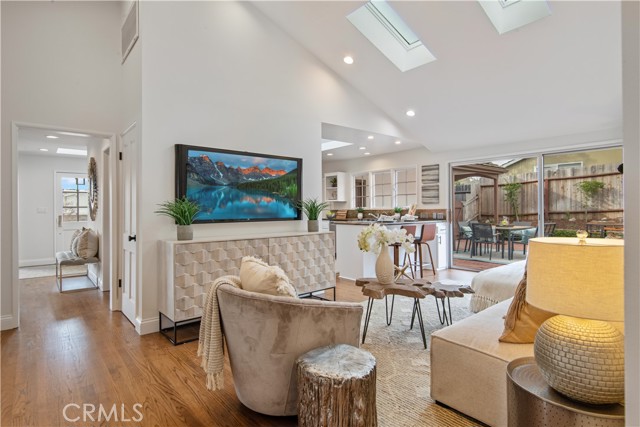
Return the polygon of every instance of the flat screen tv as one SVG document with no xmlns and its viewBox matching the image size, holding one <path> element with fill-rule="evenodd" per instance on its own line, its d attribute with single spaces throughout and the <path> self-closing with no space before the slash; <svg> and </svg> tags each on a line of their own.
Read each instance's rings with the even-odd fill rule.
<svg viewBox="0 0 640 427">
<path fill-rule="evenodd" d="M 301 213 L 295 202 L 301 199 L 302 159 L 288 157 L 185 145 L 176 145 L 176 196 L 180 198 L 184 196 L 200 205 L 200 211 L 194 223 L 221 222 L 297 220 L 301 219 Z"/>
</svg>

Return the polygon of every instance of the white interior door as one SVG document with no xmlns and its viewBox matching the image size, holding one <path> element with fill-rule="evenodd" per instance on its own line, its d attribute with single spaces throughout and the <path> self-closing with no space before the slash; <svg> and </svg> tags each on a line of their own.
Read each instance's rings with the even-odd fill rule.
<svg viewBox="0 0 640 427">
<path fill-rule="evenodd" d="M 136 222 L 136 209 L 137 201 L 136 197 L 137 173 L 137 133 L 136 126 L 132 125 L 122 136 L 122 158 L 121 162 L 122 182 L 123 186 L 122 191 L 123 224 L 122 231 L 122 257 L 121 261 L 122 271 L 122 312 L 135 326 L 137 289 L 137 266 L 136 251 L 137 247 Z"/>
<path fill-rule="evenodd" d="M 63 172 L 56 172 L 55 181 L 56 185 L 55 194 L 55 219 L 56 223 L 55 244 L 55 251 L 57 252 L 70 250 L 71 238 L 75 231 L 87 225 L 89 215 L 88 202 L 88 181 L 87 174 Z"/>
</svg>

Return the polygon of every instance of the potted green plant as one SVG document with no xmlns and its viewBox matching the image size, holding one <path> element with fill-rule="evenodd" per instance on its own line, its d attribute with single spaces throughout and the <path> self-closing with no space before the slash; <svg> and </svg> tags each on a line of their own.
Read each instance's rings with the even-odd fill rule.
<svg viewBox="0 0 640 427">
<path fill-rule="evenodd" d="M 357 214 L 357 218 L 359 219 L 363 219 L 364 213 L 364 208 L 360 207 L 358 207 L 356 208 Z"/>
<path fill-rule="evenodd" d="M 308 198 L 298 202 L 298 206 L 303 212 L 308 219 L 308 232 L 315 232 L 319 231 L 319 224 L 318 219 L 322 211 L 328 207 L 329 203 L 325 202 L 321 202 L 314 198 Z"/>
<path fill-rule="evenodd" d="M 401 216 L 403 208 L 401 207 L 396 206 L 393 210 L 394 212 L 394 217 L 397 221 L 398 220 L 402 217 Z"/>
<path fill-rule="evenodd" d="M 167 201 L 159 204 L 160 208 L 154 212 L 158 214 L 170 217 L 174 220 L 177 225 L 177 240 L 193 240 L 193 231 L 191 225 L 200 211 L 199 205 L 183 196 L 172 201 Z"/>
</svg>

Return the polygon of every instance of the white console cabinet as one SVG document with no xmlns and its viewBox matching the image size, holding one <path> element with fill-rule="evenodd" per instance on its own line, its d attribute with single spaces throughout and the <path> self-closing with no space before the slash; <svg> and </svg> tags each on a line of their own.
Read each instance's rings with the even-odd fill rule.
<svg viewBox="0 0 640 427">
<path fill-rule="evenodd" d="M 159 241 L 163 267 L 159 300 L 160 312 L 173 322 L 182 322 L 201 317 L 205 298 L 213 281 L 224 275 L 238 275 L 242 257 L 247 256 L 259 257 L 270 265 L 278 265 L 283 269 L 300 296 L 336 286 L 333 232 L 293 232 L 270 235 L 260 235 L 203 239 L 185 241 L 165 240 Z"/>
</svg>

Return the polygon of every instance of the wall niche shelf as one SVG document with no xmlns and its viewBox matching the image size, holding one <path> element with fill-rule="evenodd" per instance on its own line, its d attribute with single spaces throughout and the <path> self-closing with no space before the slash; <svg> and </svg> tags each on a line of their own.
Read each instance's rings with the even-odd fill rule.
<svg viewBox="0 0 640 427">
<path fill-rule="evenodd" d="M 334 172 L 332 173 L 326 173 L 324 176 L 324 201 L 331 202 L 345 202 L 346 200 L 345 194 L 346 178 L 346 173 L 342 172 Z"/>
</svg>

